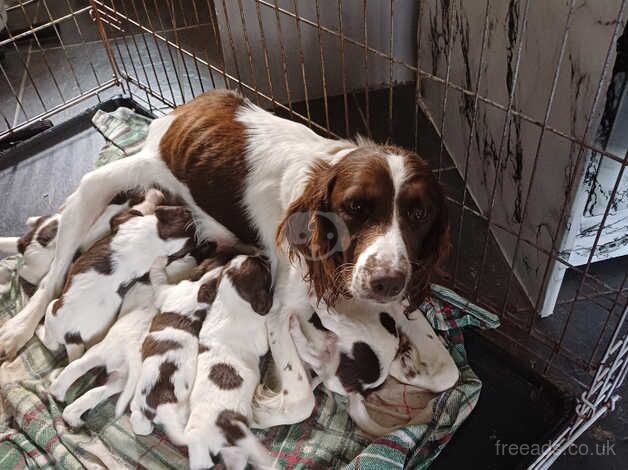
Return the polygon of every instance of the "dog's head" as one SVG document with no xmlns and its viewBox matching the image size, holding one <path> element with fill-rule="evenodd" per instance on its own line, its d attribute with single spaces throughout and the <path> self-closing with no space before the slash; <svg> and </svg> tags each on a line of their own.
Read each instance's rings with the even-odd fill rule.
<svg viewBox="0 0 628 470">
<path fill-rule="evenodd" d="M 272 286 L 272 279 L 269 262 L 264 256 L 253 256 L 239 255 L 231 261 L 225 272 L 240 297 L 250 304 L 251 308 L 257 313 L 261 315 L 267 314 L 271 310 L 273 297 Z"/>
<path fill-rule="evenodd" d="M 333 304 L 338 295 L 349 295 L 382 303 L 394 301 L 406 296 L 412 306 L 420 303 L 427 292 L 432 274 L 439 269 L 449 251 L 449 235 L 444 195 L 426 162 L 413 153 L 394 147 L 366 143 L 334 163 L 319 162 L 312 167 L 310 177 L 301 196 L 291 204 L 278 230 L 277 243 L 287 242 L 290 258 L 301 258 L 307 267 L 306 279 L 310 282 L 314 296 Z"/>
</svg>

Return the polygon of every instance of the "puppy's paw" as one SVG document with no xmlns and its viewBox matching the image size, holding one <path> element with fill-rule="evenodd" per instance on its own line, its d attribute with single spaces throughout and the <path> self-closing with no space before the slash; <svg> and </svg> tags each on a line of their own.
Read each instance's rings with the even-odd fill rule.
<svg viewBox="0 0 628 470">
<path fill-rule="evenodd" d="M 152 433 L 153 429 L 153 425 L 146 417 L 142 412 L 133 410 L 130 419 L 133 431 L 137 435 L 148 435 Z"/>
<path fill-rule="evenodd" d="M 81 417 L 85 410 L 71 404 L 66 407 L 63 412 L 62 416 L 64 420 L 67 424 L 73 428 L 77 428 L 81 427 L 85 424 Z"/>
</svg>

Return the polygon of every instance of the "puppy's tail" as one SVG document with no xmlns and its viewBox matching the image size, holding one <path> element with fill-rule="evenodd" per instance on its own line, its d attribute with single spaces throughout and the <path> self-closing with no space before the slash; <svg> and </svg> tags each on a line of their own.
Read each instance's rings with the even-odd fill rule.
<svg viewBox="0 0 628 470">
<path fill-rule="evenodd" d="M 125 412 L 135 392 L 137 383 L 141 370 L 141 359 L 139 358 L 133 358 L 129 360 L 129 368 L 126 383 L 116 403 L 115 410 L 115 414 L 116 418 L 121 417 Z"/>
<path fill-rule="evenodd" d="M 0 237 L 0 252 L 8 254 L 16 254 L 18 251 L 18 243 L 19 237 Z"/>
</svg>

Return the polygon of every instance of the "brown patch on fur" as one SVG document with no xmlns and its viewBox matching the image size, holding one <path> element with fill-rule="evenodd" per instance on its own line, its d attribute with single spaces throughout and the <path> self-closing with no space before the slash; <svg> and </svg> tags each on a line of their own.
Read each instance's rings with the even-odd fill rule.
<svg viewBox="0 0 628 470">
<path fill-rule="evenodd" d="M 209 373 L 209 379 L 218 387 L 223 390 L 232 390 L 238 388 L 242 385 L 243 380 L 242 378 L 234 367 L 225 363 L 217 363 L 212 366 Z"/>
<path fill-rule="evenodd" d="M 52 240 L 56 238 L 58 230 L 58 220 L 53 220 L 49 223 L 43 225 L 37 234 L 36 240 L 41 246 L 46 247 Z"/>
<path fill-rule="evenodd" d="M 109 205 L 122 205 L 128 202 L 130 206 L 132 206 L 140 203 L 144 200 L 145 194 L 142 190 L 136 189 L 131 190 L 123 191 L 115 195 L 109 203 Z"/>
<path fill-rule="evenodd" d="M 402 332 L 399 336 L 399 345 L 397 353 L 395 358 L 399 358 L 403 372 L 410 378 L 414 378 L 417 374 L 414 358 L 416 350 L 413 345 L 407 336 L 407 335 Z"/>
<path fill-rule="evenodd" d="M 38 287 L 38 286 L 31 283 L 26 280 L 20 276 L 19 279 L 20 286 L 25 295 L 29 298 L 33 296 L 36 291 Z"/>
<path fill-rule="evenodd" d="M 235 119 L 236 113 L 245 103 L 244 98 L 237 93 L 225 90 L 214 90 L 199 96 L 174 110 L 172 115 L 176 117 L 160 141 L 160 155 L 173 174 L 188 187 L 196 203 L 209 215 L 232 232 L 241 242 L 254 245 L 257 241 L 257 233 L 250 223 L 242 203 L 244 181 L 249 170 L 245 157 L 247 139 L 245 126 Z"/>
<path fill-rule="evenodd" d="M 214 301 L 217 294 L 220 279 L 218 275 L 217 277 L 213 277 L 201 285 L 198 291 L 197 298 L 197 302 L 211 305 Z"/>
<path fill-rule="evenodd" d="M 240 413 L 230 410 L 223 410 L 218 416 L 216 420 L 216 426 L 221 429 L 225 438 L 230 445 L 236 445 L 237 441 L 245 437 L 245 433 L 237 423 L 238 421 L 248 427 L 248 422 L 245 416 Z"/>
<path fill-rule="evenodd" d="M 151 356 L 164 354 L 168 351 L 182 348 L 181 344 L 175 341 L 171 340 L 160 340 L 156 339 L 149 335 L 145 339 L 142 345 L 142 359 L 145 359 Z"/>
<path fill-rule="evenodd" d="M 156 413 L 151 410 L 144 408 L 141 410 L 144 415 L 149 421 L 153 421 L 156 415 Z"/>
<path fill-rule="evenodd" d="M 328 331 L 328 329 L 324 327 L 321 320 L 319 316 L 316 312 L 312 312 L 312 314 L 308 321 L 317 329 L 321 331 Z"/>
<path fill-rule="evenodd" d="M 254 257 L 250 256 L 245 259 L 239 267 L 231 266 L 227 269 L 226 274 L 231 280 L 240 297 L 249 303 L 254 311 L 260 315 L 264 315 L 268 313 L 272 306 L 273 297 L 272 288 L 272 279 L 270 271 L 270 267 L 266 259 L 258 256 Z"/>
<path fill-rule="evenodd" d="M 26 249 L 30 244 L 35 236 L 36 233 L 43 223 L 51 217 L 47 215 L 39 217 L 32 227 L 23 235 L 18 240 L 17 244 L 18 252 L 22 254 L 26 251 Z"/>
<path fill-rule="evenodd" d="M 391 315 L 386 312 L 380 312 L 379 318 L 382 326 L 392 335 L 396 337 L 398 336 L 397 328 L 396 323 L 394 319 Z"/>
<path fill-rule="evenodd" d="M 198 354 L 202 354 L 202 353 L 210 351 L 210 347 L 207 346 L 199 342 L 198 349 Z"/>
<path fill-rule="evenodd" d="M 362 392 L 365 388 L 364 386 L 375 382 L 379 379 L 381 371 L 379 359 L 370 346 L 363 342 L 358 341 L 353 344 L 352 353 L 353 358 L 344 353 L 340 353 L 340 362 L 337 370 L 337 374 L 344 388 L 349 392 Z"/>
<path fill-rule="evenodd" d="M 64 336 L 64 340 L 66 344 L 81 344 L 84 342 L 83 341 L 79 332 L 66 332 Z"/>
<path fill-rule="evenodd" d="M 164 240 L 172 238 L 179 238 L 194 237 L 194 230 L 192 214 L 189 210 L 181 206 L 160 206 L 155 209 L 154 214 L 158 220 L 157 225 L 157 229 L 159 237 Z"/>
<path fill-rule="evenodd" d="M 81 254 L 73 264 L 68 275 L 63 291 L 67 291 L 71 282 L 73 276 L 82 273 L 87 272 L 92 269 L 101 274 L 108 275 L 112 274 L 113 269 L 112 262 L 112 257 L 111 242 L 114 235 L 110 235 L 97 242 L 89 249 L 85 253 Z"/>
<path fill-rule="evenodd" d="M 164 361 L 159 368 L 159 377 L 146 397 L 146 402 L 150 408 L 155 409 L 161 404 L 174 403 L 177 401 L 174 391 L 174 385 L 171 380 L 173 375 L 178 369 L 175 363 L 168 361 Z"/>
<path fill-rule="evenodd" d="M 185 331 L 194 336 L 198 336 L 203 323 L 197 318 L 193 319 L 186 316 L 171 312 L 165 312 L 157 315 L 152 320 L 149 332 L 159 331 L 169 327 Z"/>
</svg>

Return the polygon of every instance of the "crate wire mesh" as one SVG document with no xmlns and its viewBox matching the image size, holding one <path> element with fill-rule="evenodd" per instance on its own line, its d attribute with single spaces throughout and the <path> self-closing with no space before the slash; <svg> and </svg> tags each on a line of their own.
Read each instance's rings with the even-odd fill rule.
<svg viewBox="0 0 628 470">
<path fill-rule="evenodd" d="M 618 207 L 628 156 L 608 151 L 598 132 L 603 105 L 613 87 L 613 69 L 617 43 L 624 30 L 628 1 L 608 2 L 601 20 L 604 42 L 587 78 L 578 79 L 578 64 L 574 57 L 583 20 L 574 0 L 539 9 L 526 0 L 511 2 L 487 0 L 465 10 L 464 2 L 339 0 L 332 2 L 293 0 L 111 0 L 71 1 L 21 0 L 8 3 L 9 18 L 19 16 L 25 27 L 16 32 L 9 21 L 0 46 L 21 67 L 17 75 L 0 62 L 0 88 L 6 88 L 0 108 L 0 136 L 9 135 L 43 118 L 54 117 L 80 103 L 86 105 L 121 91 L 157 115 L 208 90 L 222 87 L 237 89 L 259 105 L 306 124 L 321 134 L 348 138 L 358 133 L 412 148 L 428 160 L 447 189 L 454 247 L 447 284 L 500 316 L 503 327 L 488 334 L 492 340 L 527 359 L 529 366 L 556 380 L 566 381 L 582 393 L 572 422 L 532 467 L 545 468 L 598 418 L 615 407 L 618 389 L 627 374 L 628 344 L 626 321 L 628 298 L 627 274 L 610 279 L 595 268 L 599 245 Z M 605 203 L 582 263 L 574 264 L 561 249 L 582 175 L 591 156 L 616 165 Z M 544 239 L 531 235 L 526 225 L 541 209 L 538 186 L 559 158 L 547 150 L 562 148 L 567 162 L 553 178 L 562 179 L 549 236 Z M 552 318 L 540 319 L 544 303 L 543 290 L 558 267 L 571 270 L 573 294 L 558 300 Z M 542 15 L 558 11 L 559 20 L 541 57 L 546 70 L 541 81 L 532 84 L 536 68 L 527 65 L 532 48 L 526 38 L 549 28 Z M 511 168 L 511 148 L 517 154 L 521 136 L 534 136 L 524 168 Z M 526 281 L 521 266 L 536 258 L 535 279 Z M 583 314 L 596 316 L 595 327 L 584 332 L 579 319 Z M 533 87 L 536 109 L 529 111 L 521 94 Z M 507 70 L 501 94 L 493 81 L 496 68 Z M 512 171 L 520 173 L 516 192 L 503 185 Z M 566 105 L 578 118 L 567 124 L 557 118 Z M 565 79 L 578 84 L 578 95 L 564 95 Z M 52 50 L 42 45 L 44 31 L 59 45 Z M 575 347 L 573 340 L 583 335 L 591 338 L 586 348 Z M 480 135 L 492 158 L 479 159 Z M 504 43 L 504 64 L 496 56 L 496 44 Z M 478 197 L 478 178 L 484 178 L 485 193 Z M 77 57 L 87 54 L 87 59 L 78 72 Z M 487 138 L 487 129 L 497 128 L 493 141 Z M 502 214 L 510 207 L 515 207 L 508 218 Z M 64 40 L 71 30 L 72 44 Z"/>
</svg>

